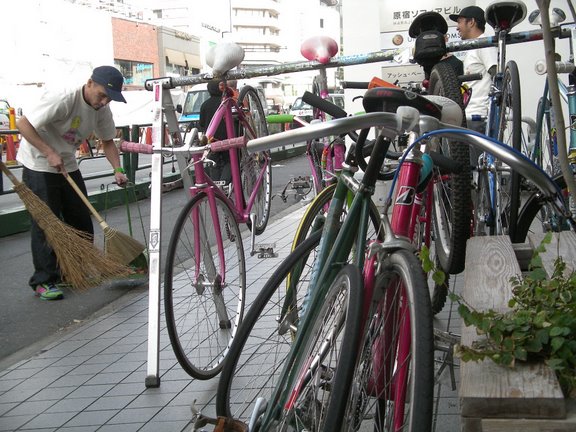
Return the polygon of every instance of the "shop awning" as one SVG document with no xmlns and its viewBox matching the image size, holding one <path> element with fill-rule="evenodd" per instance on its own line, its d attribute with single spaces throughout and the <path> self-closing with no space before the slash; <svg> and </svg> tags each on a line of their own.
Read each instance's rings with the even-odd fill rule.
<svg viewBox="0 0 576 432">
<path fill-rule="evenodd" d="M 190 69 L 192 68 L 201 69 L 200 57 L 201 56 L 189 53 L 184 53 L 186 59 L 188 63 L 188 68 Z"/>
<path fill-rule="evenodd" d="M 167 48 L 165 50 L 165 54 L 168 58 L 168 63 L 175 65 L 184 66 L 186 66 L 186 60 L 185 55 L 183 52 Z"/>
</svg>

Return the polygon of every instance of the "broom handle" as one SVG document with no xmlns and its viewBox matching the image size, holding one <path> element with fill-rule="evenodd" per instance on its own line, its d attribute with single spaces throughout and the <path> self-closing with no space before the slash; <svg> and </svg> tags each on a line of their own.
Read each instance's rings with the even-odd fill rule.
<svg viewBox="0 0 576 432">
<path fill-rule="evenodd" d="M 0 168 L 3 173 L 8 177 L 15 186 L 17 186 L 21 183 L 8 168 L 0 159 Z"/>
<path fill-rule="evenodd" d="M 74 181 L 69 174 L 65 176 L 69 183 L 91 212 L 101 226 L 101 227 L 105 229 L 109 228 L 109 225 L 105 221 L 100 215 L 77 185 Z"/>
</svg>

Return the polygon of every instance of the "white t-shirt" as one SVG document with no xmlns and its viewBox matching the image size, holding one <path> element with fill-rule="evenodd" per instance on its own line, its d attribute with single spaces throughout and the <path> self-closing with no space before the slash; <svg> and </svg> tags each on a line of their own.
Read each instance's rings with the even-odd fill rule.
<svg viewBox="0 0 576 432">
<path fill-rule="evenodd" d="M 45 94 L 32 112 L 26 113 L 26 117 L 35 128 L 41 137 L 62 157 L 66 170 L 70 172 L 78 170 L 78 166 L 76 158 L 76 149 L 93 133 L 102 140 L 109 140 L 115 138 L 116 130 L 109 104 L 95 111 L 83 98 L 82 87 L 62 91 L 60 93 Z M 48 164 L 45 155 L 23 138 L 17 153 L 17 161 L 31 170 L 56 173 L 57 171 Z"/>
<path fill-rule="evenodd" d="M 469 116 L 475 114 L 486 116 L 488 112 L 489 100 L 489 96 L 492 78 L 488 72 L 491 67 L 497 65 L 498 59 L 498 52 L 496 47 L 491 47 L 467 51 L 463 61 L 464 71 L 464 75 L 482 73 L 482 80 L 470 81 L 466 83 L 472 90 L 471 98 L 466 108 L 466 115 Z M 480 37 L 486 37 L 483 33 Z"/>
</svg>

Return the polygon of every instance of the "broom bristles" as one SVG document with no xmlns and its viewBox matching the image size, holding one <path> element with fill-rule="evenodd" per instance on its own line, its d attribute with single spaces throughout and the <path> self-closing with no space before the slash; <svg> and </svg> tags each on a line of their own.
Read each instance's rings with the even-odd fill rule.
<svg viewBox="0 0 576 432">
<path fill-rule="evenodd" d="M 30 215 L 44 232 L 48 243 L 55 252 L 63 280 L 72 285 L 73 289 L 82 290 L 99 285 L 103 280 L 128 276 L 132 272 L 129 268 L 121 263 L 107 256 L 94 246 L 91 236 L 66 224 L 55 215 L 50 208 L 23 183 L 18 183 L 14 188 L 26 207 Z"/>
<path fill-rule="evenodd" d="M 104 250 L 106 254 L 124 265 L 128 265 L 135 259 L 145 250 L 145 246 L 133 238 L 112 228 L 109 227 L 104 230 Z"/>
</svg>

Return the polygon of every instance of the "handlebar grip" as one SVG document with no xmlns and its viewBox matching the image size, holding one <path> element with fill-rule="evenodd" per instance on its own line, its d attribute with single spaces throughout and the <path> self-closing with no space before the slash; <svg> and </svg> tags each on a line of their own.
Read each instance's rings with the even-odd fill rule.
<svg viewBox="0 0 576 432">
<path fill-rule="evenodd" d="M 349 116 L 344 110 L 332 103 L 308 91 L 305 91 L 302 97 L 302 100 L 312 106 L 319 109 L 335 118 L 341 118 Z"/>
<path fill-rule="evenodd" d="M 234 138 L 221 140 L 210 143 L 210 150 L 217 152 L 245 146 L 247 141 L 245 137 L 241 135 L 241 137 Z"/>
<path fill-rule="evenodd" d="M 369 83 L 369 82 L 346 81 L 341 81 L 341 84 L 342 88 L 357 89 L 368 89 Z"/>
<path fill-rule="evenodd" d="M 125 152 L 136 153 L 153 154 L 153 145 L 138 143 L 134 142 L 124 141 L 120 145 L 120 150 Z"/>
<path fill-rule="evenodd" d="M 294 115 L 288 114 L 271 114 L 266 117 L 267 122 L 271 124 L 275 124 L 292 123 L 294 120 Z"/>
</svg>

